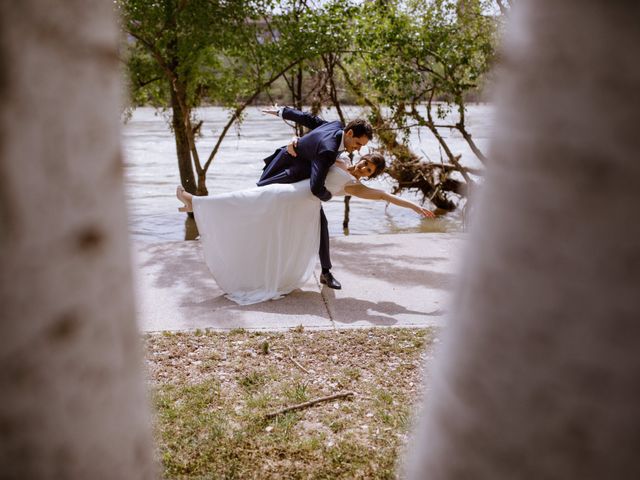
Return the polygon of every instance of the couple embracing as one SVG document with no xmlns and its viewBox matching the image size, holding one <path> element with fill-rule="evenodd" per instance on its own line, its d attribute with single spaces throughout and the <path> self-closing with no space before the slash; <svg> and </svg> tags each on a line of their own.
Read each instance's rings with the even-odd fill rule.
<svg viewBox="0 0 640 480">
<path fill-rule="evenodd" d="M 377 153 L 363 155 L 354 166 L 339 157 L 342 152 L 355 153 L 372 139 L 372 128 L 365 120 L 357 119 L 345 126 L 339 121 L 328 122 L 308 113 L 285 107 L 280 109 L 270 108 L 262 111 L 303 125 L 310 131 L 291 145 L 278 148 L 274 154 L 264 160 L 265 166 L 256 188 L 205 197 L 195 197 L 178 187 L 177 197 L 186 205 L 180 211 L 193 211 L 197 223 L 206 263 L 218 284 L 230 300 L 242 305 L 246 305 L 279 298 L 302 286 L 313 273 L 318 251 L 322 269 L 320 281 L 329 287 L 339 289 L 342 285 L 332 276 L 327 219 L 321 205 L 335 196 L 350 195 L 372 200 L 382 200 L 413 210 L 425 217 L 433 217 L 433 213 L 416 204 L 380 190 L 367 187 L 360 180 L 375 177 L 385 170 L 385 158 Z"/>
</svg>

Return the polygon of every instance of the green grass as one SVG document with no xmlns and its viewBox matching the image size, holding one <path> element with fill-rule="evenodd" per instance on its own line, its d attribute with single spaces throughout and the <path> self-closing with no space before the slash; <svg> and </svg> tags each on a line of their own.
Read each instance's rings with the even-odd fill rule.
<svg viewBox="0 0 640 480">
<path fill-rule="evenodd" d="M 391 479 L 397 477 L 396 468 L 410 425 L 413 409 L 420 393 L 424 351 L 431 349 L 437 330 L 383 329 L 311 332 L 298 328 L 286 333 L 255 333 L 239 329 L 226 333 L 202 332 L 146 335 L 145 342 L 156 415 L 157 447 L 165 478 L 196 479 Z M 285 407 L 347 390 L 355 392 L 354 397 L 321 403 L 306 409 L 283 414 L 267 421 L 265 415 Z M 289 357 L 294 358 L 308 373 L 294 364 Z"/>
</svg>

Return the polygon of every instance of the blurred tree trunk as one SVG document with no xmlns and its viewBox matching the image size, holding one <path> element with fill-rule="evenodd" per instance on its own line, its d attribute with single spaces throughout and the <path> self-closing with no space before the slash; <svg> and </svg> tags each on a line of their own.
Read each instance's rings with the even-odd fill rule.
<svg viewBox="0 0 640 480">
<path fill-rule="evenodd" d="M 0 392 L 0 477 L 14 479 L 133 479 L 154 477 L 148 408 L 141 371 L 141 353 L 135 320 L 119 139 L 121 94 L 117 54 L 117 35 L 112 3 L 101 1 L 44 2 L 27 0 L 0 2 L 0 90 L 3 99 L 0 122 L 0 302 L 2 306 Z"/>
<path fill-rule="evenodd" d="M 446 338 L 433 373 L 425 413 L 413 449 L 409 479 L 569 479 L 640 478 L 640 355 L 640 301 L 640 224 L 637 220 L 637 208 L 640 203 L 640 138 L 637 134 L 637 102 L 630 101 L 640 82 L 640 65 L 633 45 L 640 45 L 640 5 L 621 2 L 563 2 L 522 0 L 510 13 L 512 24 L 506 38 L 506 60 L 498 94 L 497 136 L 474 226 Z"/>
</svg>

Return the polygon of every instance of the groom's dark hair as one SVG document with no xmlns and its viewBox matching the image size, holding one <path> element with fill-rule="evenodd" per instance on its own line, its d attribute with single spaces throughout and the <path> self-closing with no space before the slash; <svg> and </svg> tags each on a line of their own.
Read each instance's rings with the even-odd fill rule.
<svg viewBox="0 0 640 480">
<path fill-rule="evenodd" d="M 359 137 L 366 136 L 371 141 L 373 137 L 373 130 L 371 124 L 367 121 L 363 119 L 359 118 L 349 122 L 346 126 L 344 130 L 346 132 L 353 129 L 353 137 Z"/>
</svg>

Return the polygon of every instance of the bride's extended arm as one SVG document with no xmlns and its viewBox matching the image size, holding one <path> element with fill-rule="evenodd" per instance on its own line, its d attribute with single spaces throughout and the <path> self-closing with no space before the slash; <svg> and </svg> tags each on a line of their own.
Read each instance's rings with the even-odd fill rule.
<svg viewBox="0 0 640 480">
<path fill-rule="evenodd" d="M 358 183 L 345 186 L 345 192 L 350 195 L 365 199 L 374 200 L 383 200 L 392 203 L 401 207 L 412 209 L 417 213 L 427 218 L 434 218 L 435 216 L 431 211 L 415 203 L 386 192 L 380 190 L 367 187 L 359 183 Z"/>
</svg>

